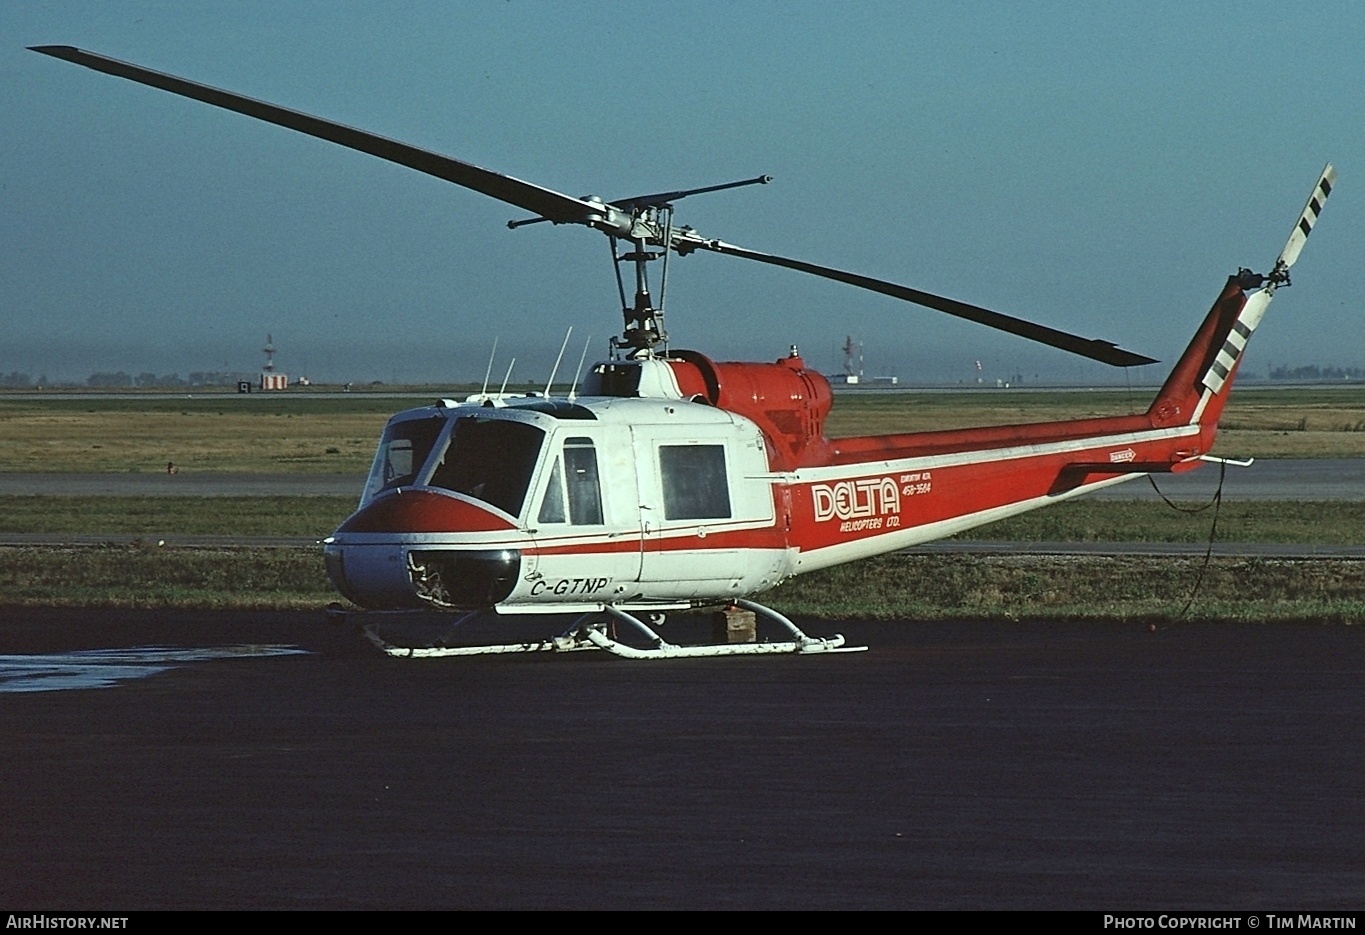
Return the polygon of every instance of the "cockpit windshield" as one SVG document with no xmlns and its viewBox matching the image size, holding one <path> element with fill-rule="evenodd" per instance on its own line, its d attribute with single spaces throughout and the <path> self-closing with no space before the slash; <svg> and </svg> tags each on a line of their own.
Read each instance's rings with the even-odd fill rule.
<svg viewBox="0 0 1365 935">
<path fill-rule="evenodd" d="M 535 426 L 520 422 L 466 416 L 457 419 L 451 433 L 449 442 L 432 474 L 430 485 L 462 493 L 483 501 L 515 517 L 520 514 L 546 433 Z"/>
<path fill-rule="evenodd" d="M 445 423 L 439 415 L 426 418 L 410 419 L 389 424 L 381 439 L 365 490 L 364 498 L 368 499 L 383 490 L 415 483 L 417 474 L 427 459 Z"/>
</svg>

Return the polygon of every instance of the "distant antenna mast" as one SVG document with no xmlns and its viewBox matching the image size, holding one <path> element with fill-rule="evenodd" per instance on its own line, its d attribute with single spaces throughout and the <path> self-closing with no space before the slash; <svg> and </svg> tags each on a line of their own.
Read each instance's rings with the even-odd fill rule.
<svg viewBox="0 0 1365 935">
<path fill-rule="evenodd" d="M 266 356 L 266 361 L 262 369 L 266 373 L 271 373 L 275 371 L 275 366 L 273 358 L 276 351 L 273 341 L 273 336 L 268 332 L 266 346 L 261 350 Z"/>
<path fill-rule="evenodd" d="M 847 335 L 842 349 L 844 354 L 844 383 L 851 385 L 863 382 L 864 367 L 863 360 L 863 346 L 861 342 L 855 342 L 851 335 Z"/>
</svg>

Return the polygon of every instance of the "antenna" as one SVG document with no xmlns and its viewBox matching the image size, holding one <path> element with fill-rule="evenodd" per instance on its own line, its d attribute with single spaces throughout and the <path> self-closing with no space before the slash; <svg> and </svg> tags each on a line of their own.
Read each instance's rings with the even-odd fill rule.
<svg viewBox="0 0 1365 935">
<path fill-rule="evenodd" d="M 491 370 L 496 352 L 499 337 L 495 336 L 483 383 L 481 390 L 480 395 L 486 398 L 488 385 L 491 374 Z"/>
<path fill-rule="evenodd" d="M 551 373 L 544 395 L 548 398 L 550 395 L 550 391 L 560 363 L 570 337 L 572 333 L 572 325 L 567 330 L 565 337 Z"/>
<path fill-rule="evenodd" d="M 503 382 L 498 395 L 501 399 L 505 391 L 516 359 L 514 356 L 509 363 Z"/>
<path fill-rule="evenodd" d="M 576 389 L 586 357 L 590 343 L 591 336 L 585 342 L 573 383 L 569 392 L 568 398 L 571 403 L 576 397 Z"/>
</svg>

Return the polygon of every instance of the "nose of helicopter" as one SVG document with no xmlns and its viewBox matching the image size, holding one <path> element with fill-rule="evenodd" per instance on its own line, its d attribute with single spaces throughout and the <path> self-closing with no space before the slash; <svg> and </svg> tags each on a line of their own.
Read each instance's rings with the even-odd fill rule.
<svg viewBox="0 0 1365 935">
<path fill-rule="evenodd" d="M 401 534 L 480 532 L 490 532 L 515 529 L 514 524 L 503 519 L 489 510 L 463 499 L 429 490 L 406 488 L 399 489 L 371 501 L 346 520 L 337 530 L 337 534 L 374 533 Z"/>
<path fill-rule="evenodd" d="M 436 539 L 436 535 L 482 534 L 512 531 L 516 526 L 490 511 L 465 500 L 432 491 L 405 488 L 372 501 L 352 515 L 323 543 L 327 570 L 334 586 L 353 603 L 373 609 L 485 607 L 503 600 L 516 584 L 521 564 L 520 549 L 492 548 L 485 542 Z"/>
</svg>

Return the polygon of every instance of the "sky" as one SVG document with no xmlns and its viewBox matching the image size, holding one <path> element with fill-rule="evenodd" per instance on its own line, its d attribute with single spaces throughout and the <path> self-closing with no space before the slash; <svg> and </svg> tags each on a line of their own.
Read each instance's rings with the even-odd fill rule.
<svg viewBox="0 0 1365 935">
<path fill-rule="evenodd" d="M 622 322 L 603 235 L 579 226 L 505 227 L 524 212 L 488 197 L 345 148 L 28 51 L 30 44 L 70 44 L 378 133 L 573 195 L 617 197 L 773 175 L 773 183 L 682 200 L 677 221 L 744 247 L 865 273 L 1118 344 L 1167 362 L 1125 373 L 845 285 L 732 257 L 698 253 L 671 263 L 666 312 L 672 343 L 722 360 L 779 358 L 795 343 L 813 367 L 837 373 L 846 335 L 863 344 L 867 374 L 949 382 L 991 379 L 1158 382 L 1237 267 L 1269 271 L 1325 161 L 1341 176 L 1322 220 L 1243 360 L 1244 373 L 1281 365 L 1365 366 L 1365 307 L 1348 284 L 1365 246 L 1364 6 L 1355 3 L 673 2 L 25 2 L 0 4 L 0 369 L 79 381 L 96 370 L 166 373 L 258 369 L 269 332 L 280 370 L 320 381 L 450 382 L 482 379 L 496 338 L 498 374 L 516 357 L 514 379 L 546 379 L 567 329 L 574 328 L 568 359 L 602 357 Z"/>
</svg>

